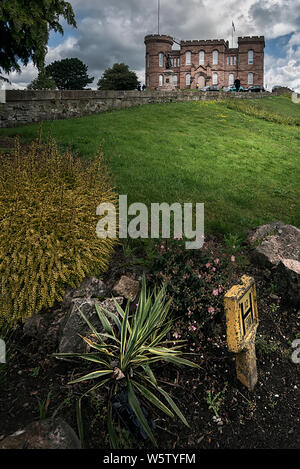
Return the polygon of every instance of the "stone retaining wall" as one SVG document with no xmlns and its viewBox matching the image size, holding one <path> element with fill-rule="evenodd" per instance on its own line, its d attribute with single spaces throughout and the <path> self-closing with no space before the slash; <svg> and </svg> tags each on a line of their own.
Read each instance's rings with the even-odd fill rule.
<svg viewBox="0 0 300 469">
<path fill-rule="evenodd" d="M 93 90 L 71 91 L 65 90 L 61 91 L 57 90 L 53 91 L 43 90 L 39 91 L 19 90 L 6 90 L 5 103 L 0 103 L 0 127 L 12 127 L 27 124 L 32 122 L 36 122 L 77 117 L 112 110 L 153 103 L 179 102 L 190 101 L 215 100 L 236 98 L 245 99 L 257 99 L 272 95 L 269 92 L 257 93 L 210 92 L 188 91 L 156 91 L 152 90 L 138 91 L 101 91 Z"/>
</svg>

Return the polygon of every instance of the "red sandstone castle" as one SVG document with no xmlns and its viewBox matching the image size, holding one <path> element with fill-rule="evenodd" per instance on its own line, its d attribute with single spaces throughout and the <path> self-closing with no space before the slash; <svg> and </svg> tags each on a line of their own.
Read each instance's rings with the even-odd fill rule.
<svg viewBox="0 0 300 469">
<path fill-rule="evenodd" d="M 229 42 L 224 40 L 198 40 L 180 41 L 180 50 L 173 50 L 174 39 L 167 35 L 148 35 L 145 37 L 146 55 L 145 84 L 150 89 L 177 89 L 196 88 L 198 83 L 200 88 L 211 85 L 227 87 L 234 83 L 235 78 L 239 78 L 242 87 L 246 88 L 253 85 L 264 85 L 264 51 L 265 43 L 264 36 L 238 37 L 238 48 L 229 48 Z M 169 58 L 169 64 L 166 63 Z"/>
</svg>

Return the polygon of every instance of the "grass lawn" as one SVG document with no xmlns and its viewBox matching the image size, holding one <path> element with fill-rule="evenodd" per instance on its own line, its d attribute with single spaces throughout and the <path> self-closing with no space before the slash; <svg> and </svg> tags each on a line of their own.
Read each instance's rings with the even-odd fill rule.
<svg viewBox="0 0 300 469">
<path fill-rule="evenodd" d="M 101 145 L 112 171 L 114 183 L 119 193 L 128 195 L 128 202 L 143 202 L 149 205 L 153 202 L 200 202 L 205 202 L 205 232 L 244 236 L 249 228 L 273 220 L 280 220 L 300 227 L 300 211 L 299 207 L 300 191 L 300 127 L 266 120 L 255 116 L 255 109 L 280 116 L 283 120 L 292 116 L 300 124 L 300 105 L 292 103 L 291 99 L 286 97 L 272 97 L 261 99 L 251 100 L 251 113 L 246 100 L 238 103 L 239 109 L 229 109 L 224 102 L 202 102 L 154 104 L 78 118 L 43 123 L 43 131 L 46 136 L 50 132 L 63 148 L 70 147 L 73 153 L 87 158 L 95 154 Z M 22 127 L 0 130 L 0 138 L 20 135 L 23 141 L 28 142 L 37 136 L 39 123 Z"/>
</svg>

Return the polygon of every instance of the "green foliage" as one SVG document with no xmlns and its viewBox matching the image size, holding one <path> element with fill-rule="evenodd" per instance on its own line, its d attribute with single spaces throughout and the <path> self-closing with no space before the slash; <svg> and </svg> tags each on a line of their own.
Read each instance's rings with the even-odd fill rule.
<svg viewBox="0 0 300 469">
<path fill-rule="evenodd" d="M 46 73 L 56 85 L 58 89 L 63 90 L 83 90 L 87 84 L 92 83 L 95 77 L 89 77 L 87 73 L 88 67 L 82 61 L 77 58 L 68 58 L 53 62 L 44 68 Z"/>
<path fill-rule="evenodd" d="M 235 257 L 225 252 L 213 239 L 207 240 L 200 250 L 189 250 L 185 248 L 185 241 L 178 239 L 160 241 L 157 245 L 157 254 L 151 267 L 153 283 L 166 282 L 166 292 L 167 298 L 172 298 L 172 311 L 179 316 L 183 316 L 184 322 L 188 324 L 188 329 L 191 333 L 204 326 L 213 327 L 221 320 L 224 312 L 224 294 L 232 285 L 232 270 L 235 266 Z"/>
<path fill-rule="evenodd" d="M 98 364 L 98 369 L 69 383 L 69 384 L 98 379 L 99 383 L 92 387 L 89 392 L 109 383 L 111 387 L 110 395 L 114 396 L 122 385 L 127 385 L 129 404 L 144 430 L 152 442 L 156 447 L 156 441 L 143 413 L 138 396 L 152 406 L 156 407 L 170 417 L 178 416 L 184 424 L 188 426 L 187 421 L 169 394 L 160 387 L 153 373 L 152 366 L 161 361 L 177 365 L 198 366 L 182 357 L 182 341 L 171 341 L 167 339 L 173 321 L 168 319 L 170 304 L 165 298 L 165 288 L 151 293 L 147 292 L 145 277 L 143 277 L 141 293 L 135 314 L 130 316 L 128 303 L 124 311 L 116 301 L 115 302 L 118 314 L 114 314 L 97 305 L 96 308 L 99 319 L 106 333 L 99 333 L 89 322 L 82 312 L 81 314 L 89 326 L 93 334 L 94 340 L 82 337 L 84 341 L 93 349 L 93 353 L 81 354 L 57 354 L 58 357 L 78 357 Z M 113 423 L 111 403 L 108 402 L 108 428 L 113 448 L 118 445 L 117 438 Z M 155 394 L 160 394 L 164 399 L 166 403 L 162 402 Z"/>
<path fill-rule="evenodd" d="M 47 395 L 46 399 L 43 400 L 37 397 L 39 410 L 39 416 L 40 420 L 42 420 L 46 419 L 48 411 L 49 406 L 51 401 L 51 395 L 52 391 L 49 391 Z"/>
<path fill-rule="evenodd" d="M 214 395 L 213 395 L 212 391 L 208 391 L 207 393 L 206 402 L 208 406 L 209 409 L 213 411 L 216 418 L 219 418 L 219 411 L 224 399 L 224 394 L 226 390 L 227 386 L 227 382 L 222 391 L 219 392 Z"/>
<path fill-rule="evenodd" d="M 28 90 L 38 90 L 49 89 L 51 90 L 56 89 L 56 85 L 54 81 L 47 75 L 44 69 L 42 69 L 39 73 L 37 78 L 32 81 L 27 87 Z"/>
<path fill-rule="evenodd" d="M 74 157 L 68 152 L 61 154 L 53 140 L 49 140 L 45 145 L 36 140 L 29 146 L 21 147 L 17 140 L 14 152 L 9 156 L 0 154 L 0 322 L 4 320 L 13 325 L 48 307 L 52 307 L 55 301 L 61 300 L 68 285 L 76 288 L 83 278 L 92 274 L 100 274 L 107 268 L 108 262 L 116 241 L 112 239 L 99 239 L 96 234 L 96 226 L 99 219 L 96 214 L 96 207 L 103 202 L 116 202 L 117 197 L 112 188 L 101 152 L 86 165 L 79 159 Z"/>
<path fill-rule="evenodd" d="M 299 126 L 300 124 L 300 119 L 292 116 L 280 114 L 274 111 L 275 110 L 260 108 L 255 102 L 251 102 L 248 100 L 237 100 L 233 99 L 224 101 L 225 106 L 229 109 L 237 111 L 250 116 L 270 122 L 286 125 Z"/>
<path fill-rule="evenodd" d="M 18 0 L 2 0 L 0 6 L 0 34 L 1 38 L 0 61 L 0 66 L 4 73 L 9 73 L 14 70 L 20 71 L 20 61 L 27 65 L 30 59 L 39 68 L 43 67 L 49 38 L 49 34 L 51 30 L 63 34 L 63 29 L 60 23 L 62 17 L 67 23 L 76 27 L 73 10 L 70 3 L 62 0 L 26 0 L 26 2 Z"/>
<path fill-rule="evenodd" d="M 137 89 L 139 82 L 136 74 L 132 71 L 130 71 L 128 66 L 123 63 L 119 64 L 115 63 L 112 68 L 105 70 L 102 76 L 99 80 L 97 85 L 99 90 L 132 90 Z"/>
</svg>

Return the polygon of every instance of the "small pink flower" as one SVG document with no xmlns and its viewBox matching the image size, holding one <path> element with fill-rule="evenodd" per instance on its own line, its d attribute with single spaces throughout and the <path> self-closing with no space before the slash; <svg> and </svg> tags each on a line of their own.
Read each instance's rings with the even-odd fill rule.
<svg viewBox="0 0 300 469">
<path fill-rule="evenodd" d="M 178 339 L 182 336 L 176 332 L 174 334 L 173 332 L 173 338 L 174 336 L 177 340 Z"/>
<path fill-rule="evenodd" d="M 214 309 L 211 305 L 208 309 L 208 312 L 212 314 L 212 312 L 213 314 L 215 310 Z"/>
<path fill-rule="evenodd" d="M 214 296 L 218 296 L 219 292 L 219 290 L 217 289 L 213 289 L 212 295 L 213 293 Z"/>
<path fill-rule="evenodd" d="M 221 287 L 218 288 L 219 293 L 222 293 L 223 292 L 223 288 Z"/>
<path fill-rule="evenodd" d="M 194 326 L 192 325 L 190 325 L 189 327 L 189 331 L 190 330 L 194 331 L 198 329 Z"/>
<path fill-rule="evenodd" d="M 199 279 L 202 277 L 199 273 L 198 278 Z"/>
<path fill-rule="evenodd" d="M 209 268 L 211 264 L 209 263 L 207 263 L 206 266 L 207 270 Z"/>
<path fill-rule="evenodd" d="M 212 269 L 215 273 L 216 269 L 214 266 Z"/>
<path fill-rule="evenodd" d="M 214 261 L 214 262 L 216 265 L 219 264 L 219 258 L 216 258 Z"/>
<path fill-rule="evenodd" d="M 189 317 L 193 314 L 189 309 L 187 314 L 188 316 Z"/>
<path fill-rule="evenodd" d="M 231 262 L 235 262 L 235 257 L 233 254 L 231 257 Z"/>
</svg>

